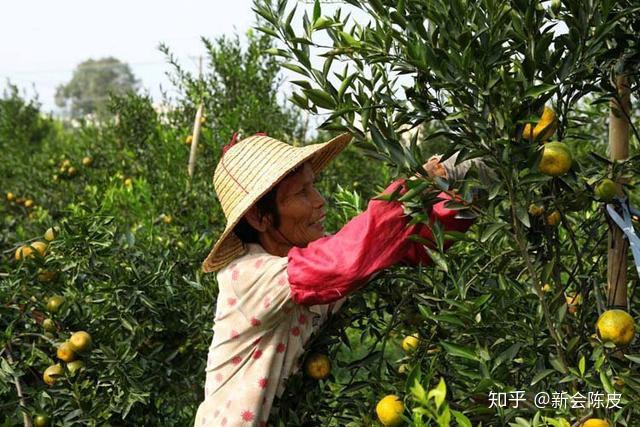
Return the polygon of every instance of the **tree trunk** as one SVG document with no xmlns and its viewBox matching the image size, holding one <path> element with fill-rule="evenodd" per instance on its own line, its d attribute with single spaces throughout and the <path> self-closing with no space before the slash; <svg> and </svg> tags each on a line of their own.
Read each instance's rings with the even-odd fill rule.
<svg viewBox="0 0 640 427">
<path fill-rule="evenodd" d="M 628 243 L 624 237 L 624 233 L 614 224 L 609 230 L 608 239 L 608 295 L 607 300 L 608 306 L 627 307 L 627 261 Z M 609 144 L 611 161 L 624 160 L 629 157 L 629 139 L 630 127 L 627 117 L 630 110 L 630 93 L 627 75 L 621 75 L 616 78 L 618 97 L 621 101 L 621 106 L 617 99 L 613 98 L 610 103 Z M 618 182 L 619 190 L 621 185 Z"/>
</svg>

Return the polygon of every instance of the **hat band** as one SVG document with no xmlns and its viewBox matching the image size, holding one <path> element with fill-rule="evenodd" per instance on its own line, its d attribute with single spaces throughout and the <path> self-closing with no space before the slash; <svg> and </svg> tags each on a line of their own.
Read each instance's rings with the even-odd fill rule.
<svg viewBox="0 0 640 427">
<path fill-rule="evenodd" d="M 244 194 L 249 194 L 249 193 L 235 178 L 231 172 L 227 169 L 225 164 L 224 161 L 224 153 L 223 155 L 220 162 L 223 168 L 229 177 L 246 193 Z"/>
</svg>

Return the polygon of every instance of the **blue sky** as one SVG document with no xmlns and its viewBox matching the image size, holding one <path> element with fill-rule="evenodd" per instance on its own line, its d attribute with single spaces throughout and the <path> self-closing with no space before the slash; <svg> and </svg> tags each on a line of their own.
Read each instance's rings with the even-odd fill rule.
<svg viewBox="0 0 640 427">
<path fill-rule="evenodd" d="M 200 36 L 212 39 L 223 34 L 245 33 L 254 22 L 251 0 L 222 1 L 218 0 L 183 0 L 179 2 L 163 0 L 111 0 L 107 2 L 91 2 L 75 0 L 50 1 L 36 0 L 3 2 L 3 19 L 0 28 L 0 86 L 5 89 L 7 78 L 31 95 L 37 90 L 44 112 L 55 109 L 53 97 L 57 86 L 69 80 L 76 65 L 86 59 L 113 56 L 130 64 L 134 73 L 154 97 L 160 97 L 159 84 L 166 89 L 172 88 L 164 75 L 170 69 L 163 54 L 156 49 L 160 42 L 166 43 L 186 68 L 197 69 L 197 56 L 205 53 Z"/>
</svg>

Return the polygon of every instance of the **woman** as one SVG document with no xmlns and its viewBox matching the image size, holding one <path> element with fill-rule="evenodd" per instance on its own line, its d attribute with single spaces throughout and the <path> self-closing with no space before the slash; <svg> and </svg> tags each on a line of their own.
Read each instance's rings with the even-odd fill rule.
<svg viewBox="0 0 640 427">
<path fill-rule="evenodd" d="M 378 272 L 395 264 L 429 264 L 430 260 L 423 246 L 407 239 L 413 233 L 428 239 L 432 237 L 427 226 L 420 224 L 407 227 L 408 220 L 399 201 L 372 200 L 365 211 L 351 220 L 334 235 L 324 235 L 325 200 L 313 185 L 321 170 L 348 145 L 352 137 L 346 133 L 325 143 L 296 148 L 260 133 L 226 147 L 214 175 L 214 186 L 227 220 L 227 226 L 202 265 L 205 272 L 217 271 L 219 291 L 214 322 L 214 334 L 208 357 L 204 401 L 199 405 L 195 426 L 266 426 L 274 397 L 282 394 L 288 377 L 299 369 L 298 359 L 311 335 L 328 317 L 342 306 L 347 295 L 365 284 Z M 465 231 L 474 220 L 456 218 L 456 211 L 443 207 L 448 195 L 441 193 L 442 201 L 431 207 L 430 222 L 439 221 L 446 230 Z M 429 175 L 447 177 L 447 171 L 437 158 L 433 158 L 423 166 Z M 395 190 L 406 191 L 403 178 L 388 186 L 384 193 L 389 194 Z M 469 168 L 468 163 L 448 170 L 453 174 Z"/>
</svg>

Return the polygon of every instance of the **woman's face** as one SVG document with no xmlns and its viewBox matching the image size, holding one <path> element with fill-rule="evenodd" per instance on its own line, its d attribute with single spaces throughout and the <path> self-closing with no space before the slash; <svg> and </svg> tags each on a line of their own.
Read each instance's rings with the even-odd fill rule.
<svg viewBox="0 0 640 427">
<path fill-rule="evenodd" d="M 305 247 L 308 243 L 324 236 L 324 230 L 323 223 L 325 215 L 324 206 L 326 201 L 314 186 L 316 177 L 308 161 L 294 174 L 282 180 L 277 190 L 276 201 L 281 221 L 278 230 L 284 237 L 296 246 Z"/>
</svg>

